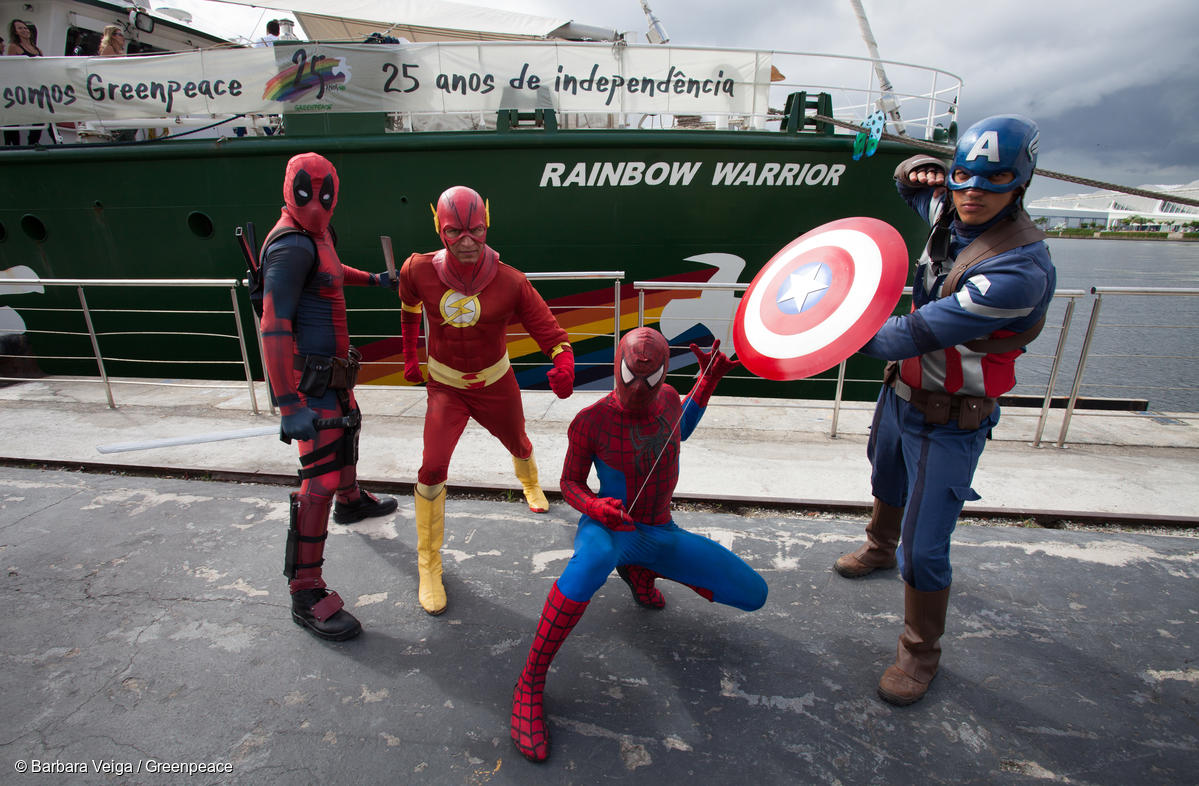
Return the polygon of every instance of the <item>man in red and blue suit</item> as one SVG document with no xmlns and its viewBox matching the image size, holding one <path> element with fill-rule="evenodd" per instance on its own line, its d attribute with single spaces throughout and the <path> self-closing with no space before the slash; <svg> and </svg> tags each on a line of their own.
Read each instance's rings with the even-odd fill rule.
<svg viewBox="0 0 1199 786">
<path fill-rule="evenodd" d="M 1000 115 L 973 124 L 958 140 L 952 165 L 922 154 L 902 162 L 894 173 L 899 193 L 933 228 L 914 275 L 911 313 L 890 318 L 860 352 L 891 362 L 876 408 L 867 449 L 872 468 L 873 513 L 866 530 L 866 544 L 835 561 L 835 571 L 850 579 L 898 565 L 905 585 L 904 628 L 898 643 L 896 660 L 883 674 L 876 689 L 883 700 L 901 706 L 921 700 L 938 669 L 952 575 L 949 556 L 951 536 L 965 501 L 981 498 L 970 486 L 988 436 L 1000 418 L 996 399 L 1015 385 L 1015 361 L 1040 331 L 1056 285 L 1056 273 L 1043 238 L 1020 201 L 1035 169 L 1039 134 L 1036 123 L 1019 115 Z"/>
<path fill-rule="evenodd" d="M 344 609 L 338 593 L 328 590 L 321 574 L 331 506 L 338 524 L 391 513 L 398 507 L 395 499 L 375 497 L 359 487 L 356 474 L 360 413 L 352 391 L 358 367 L 358 353 L 349 343 L 343 286 L 394 286 L 387 273 L 373 275 L 340 263 L 330 222 L 339 196 L 339 182 L 334 165 L 317 153 L 305 153 L 288 160 L 283 187 L 284 205 L 280 219 L 264 241 L 261 257 L 264 293 L 261 326 L 267 374 L 282 417 L 282 435 L 299 443 L 301 490 L 291 493 L 290 521 L 284 571 L 289 580 L 293 620 L 321 639 L 346 640 L 361 632 L 360 622 Z M 341 418 L 344 427 L 318 430 L 316 420 Z"/>
<path fill-rule="evenodd" d="M 692 343 L 691 348 L 700 363 L 701 376 L 684 399 L 665 380 L 670 356 L 667 341 L 658 331 L 638 327 L 622 337 L 616 356 L 615 391 L 576 415 L 568 431 L 568 449 L 561 480 L 562 496 L 581 513 L 573 553 L 564 571 L 549 591 L 524 668 L 514 689 L 510 736 L 520 753 L 534 762 L 548 758 L 549 738 L 543 711 L 544 685 L 551 661 L 613 569 L 630 587 L 635 601 L 645 608 L 662 609 L 666 601 L 654 583 L 659 576 L 689 586 L 702 597 L 750 612 L 760 608 L 768 597 L 765 579 L 731 551 L 714 541 L 682 529 L 672 520 L 671 499 L 678 480 L 680 443 L 689 437 L 698 423 L 720 378 L 739 364 L 719 352 L 719 340 L 707 354 Z M 599 492 L 593 492 L 587 484 L 592 466 L 598 474 Z"/>
</svg>

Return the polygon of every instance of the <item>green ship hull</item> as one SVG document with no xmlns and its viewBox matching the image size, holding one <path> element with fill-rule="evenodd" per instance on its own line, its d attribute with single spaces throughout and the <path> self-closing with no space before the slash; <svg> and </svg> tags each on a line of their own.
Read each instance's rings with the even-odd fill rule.
<svg viewBox="0 0 1199 786">
<path fill-rule="evenodd" d="M 379 236 L 390 236 L 397 258 L 438 247 L 429 205 L 449 185 L 469 184 L 489 199 L 492 222 L 489 242 L 507 262 L 528 273 L 622 271 L 621 330 L 639 319 L 634 281 L 715 281 L 747 283 L 790 240 L 826 222 L 850 216 L 872 216 L 895 226 L 915 252 L 927 230 L 893 190 L 892 170 L 911 150 L 883 142 L 874 156 L 852 160 L 853 136 L 810 133 L 550 130 L 538 128 L 463 133 L 383 134 L 342 133 L 303 118 L 315 136 L 302 136 L 303 122 L 285 136 L 118 147 L 95 145 L 5 153 L 0 192 L 0 267 L 26 266 L 42 279 L 226 279 L 243 277 L 246 265 L 234 242 L 235 227 L 253 221 L 261 239 L 280 214 L 283 166 L 293 154 L 313 150 L 329 158 L 338 169 L 342 190 L 334 221 L 342 262 L 371 272 L 385 269 Z M 123 309 L 229 309 L 227 292 L 132 287 L 89 292 L 89 307 L 102 313 L 107 373 L 115 376 L 238 377 L 242 370 L 219 363 L 239 358 L 237 344 L 177 335 L 170 314 L 147 326 L 145 315 L 121 315 Z M 614 289 L 610 280 L 549 280 L 537 284 L 576 343 L 583 383 L 610 384 Z M 397 372 L 399 320 L 392 293 L 355 289 L 348 292 L 353 338 L 372 362 L 364 381 L 403 384 Z M 67 337 L 46 333 L 62 323 L 59 311 L 23 311 L 30 346 L 44 372 L 95 374 L 95 361 L 44 359 L 90 356 L 84 335 Z M 835 390 L 827 382 L 775 383 L 748 377 L 725 387 L 738 395 L 831 398 Z M 45 293 L 6 297 L 12 307 L 79 308 L 74 289 L 47 287 Z M 688 331 L 664 330 L 672 341 L 725 335 L 731 313 L 712 313 Z M 695 291 L 647 292 L 644 322 L 655 326 L 670 301 L 697 298 Z M 512 357 L 526 388 L 545 384 L 539 356 L 516 347 Z M 849 379 L 878 379 L 874 363 L 855 356 Z M 196 367 L 165 369 L 147 358 L 195 357 Z M 876 382 L 848 385 L 847 398 L 872 397 Z M 180 332 L 204 334 L 205 315 L 197 315 Z M 713 254 L 738 268 L 717 270 Z M 383 117 L 353 118 L 360 126 Z"/>
</svg>

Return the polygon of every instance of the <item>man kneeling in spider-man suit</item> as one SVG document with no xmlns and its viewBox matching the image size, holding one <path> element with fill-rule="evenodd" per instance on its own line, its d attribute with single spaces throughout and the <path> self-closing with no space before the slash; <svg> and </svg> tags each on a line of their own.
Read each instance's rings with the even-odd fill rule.
<svg viewBox="0 0 1199 786">
<path fill-rule="evenodd" d="M 659 576 L 687 585 L 703 597 L 747 611 L 759 609 L 767 598 L 767 585 L 763 578 L 730 550 L 711 540 L 679 528 L 672 519 L 670 503 L 678 478 L 680 441 L 688 437 L 698 422 L 720 378 L 739 364 L 718 351 L 718 340 L 708 354 L 691 344 L 702 371 L 690 394 L 684 399 L 665 381 L 670 349 L 661 332 L 639 327 L 622 338 L 617 351 L 614 392 L 578 413 L 568 430 L 569 442 L 560 484 L 564 499 L 581 513 L 572 557 L 563 573 L 550 589 L 526 663 L 514 690 L 511 729 L 511 740 L 527 759 L 541 762 L 549 756 L 549 737 L 543 713 L 543 688 L 551 660 L 613 569 L 628 584 L 638 605 L 661 610 L 666 602 L 653 583 Z M 586 485 L 593 464 L 601 484 L 597 495 Z"/>
</svg>

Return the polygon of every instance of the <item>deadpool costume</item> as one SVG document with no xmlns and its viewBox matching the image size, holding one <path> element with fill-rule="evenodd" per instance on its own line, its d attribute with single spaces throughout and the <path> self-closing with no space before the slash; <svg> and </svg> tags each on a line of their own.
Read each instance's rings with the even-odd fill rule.
<svg viewBox="0 0 1199 786">
<path fill-rule="evenodd" d="M 339 194 L 337 171 L 328 160 L 312 152 L 294 156 L 288 163 L 283 186 L 284 205 L 280 219 L 265 240 L 261 255 L 264 292 L 261 326 L 267 374 L 282 416 L 281 430 L 285 438 L 299 441 L 301 490 L 290 495 L 290 517 L 284 571 L 289 581 L 293 620 L 320 638 L 342 641 L 360 633 L 361 623 L 343 608 L 341 597 L 327 588 L 321 574 L 331 506 L 337 523 L 348 523 L 393 512 L 397 506 L 395 499 L 375 497 L 358 487 L 356 475 L 360 413 L 353 394 L 359 355 L 349 342 L 343 286 L 392 286 L 388 274 L 369 274 L 342 264 L 336 252 L 330 222 Z M 317 430 L 317 419 L 340 419 L 342 427 Z"/>
<path fill-rule="evenodd" d="M 402 305 L 402 340 L 406 379 L 418 383 L 425 380 L 420 368 L 419 338 L 423 312 L 428 311 L 427 360 L 427 412 L 424 426 L 423 455 L 414 495 L 418 543 L 419 603 L 429 615 L 441 614 L 446 607 L 440 551 L 444 538 L 445 483 L 453 450 L 471 417 L 497 437 L 510 453 L 529 508 L 538 513 L 548 512 L 549 504 L 540 486 L 533 448 L 527 436 L 520 392 L 507 352 L 508 323 L 519 322 L 554 365 L 546 374 L 552 390 L 562 399 L 573 392 L 574 360 L 567 334 L 524 274 L 500 261 L 498 253 L 485 243 L 489 220 L 487 203 L 473 189 L 457 186 L 444 191 L 434 209 L 435 227 L 445 247 L 434 253 L 413 254 L 403 264 L 399 274 L 399 293 Z"/>
<path fill-rule="evenodd" d="M 617 351 L 614 392 L 580 412 L 571 423 L 561 485 L 564 498 L 581 513 L 572 557 L 547 597 L 526 662 L 514 689 L 510 736 L 520 753 L 532 761 L 543 761 L 549 754 L 549 737 L 544 718 L 543 691 L 548 669 L 557 651 L 582 616 L 593 594 L 614 570 L 628 584 L 638 605 L 661 610 L 666 601 L 653 582 L 660 576 L 687 585 L 704 598 L 747 611 L 759 609 L 768 597 L 765 580 L 730 550 L 712 540 L 683 530 L 674 523 L 670 507 L 679 472 L 678 458 L 681 441 L 687 439 L 699 421 L 719 379 L 738 364 L 719 352 L 719 340 L 708 354 L 691 344 L 702 374 L 685 400 L 665 381 L 670 351 L 663 334 L 648 328 L 638 328 L 623 336 Z M 586 486 L 593 465 L 600 485 L 598 493 Z"/>
</svg>

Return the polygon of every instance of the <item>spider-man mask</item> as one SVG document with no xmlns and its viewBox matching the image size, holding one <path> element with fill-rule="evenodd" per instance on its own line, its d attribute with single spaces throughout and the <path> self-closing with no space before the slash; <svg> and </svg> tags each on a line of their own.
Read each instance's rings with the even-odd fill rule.
<svg viewBox="0 0 1199 786">
<path fill-rule="evenodd" d="M 288 161 L 283 188 L 284 199 L 288 212 L 297 223 L 307 231 L 315 235 L 323 235 L 328 227 L 337 202 L 339 189 L 337 173 L 330 161 L 315 153 L 305 153 L 293 157 Z"/>
<path fill-rule="evenodd" d="M 647 409 L 664 383 L 669 359 L 669 345 L 661 333 L 650 328 L 640 327 L 631 331 L 622 338 L 618 346 L 615 373 L 615 391 L 622 408 L 631 411 L 641 411 Z"/>
</svg>

